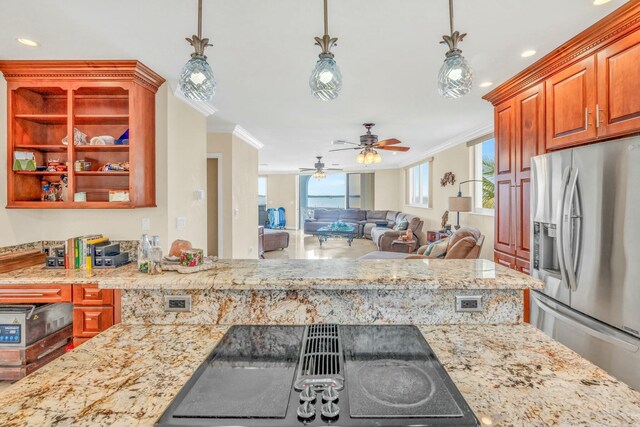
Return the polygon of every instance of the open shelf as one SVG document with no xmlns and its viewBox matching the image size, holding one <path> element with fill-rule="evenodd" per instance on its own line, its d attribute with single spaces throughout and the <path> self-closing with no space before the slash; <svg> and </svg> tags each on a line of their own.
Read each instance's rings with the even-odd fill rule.
<svg viewBox="0 0 640 427">
<path fill-rule="evenodd" d="M 67 152 L 68 146 L 60 144 L 61 145 L 56 145 L 50 144 L 52 145 L 42 144 L 32 144 L 28 145 L 15 145 L 13 149 L 20 150 L 34 150 L 46 152 Z"/>
<path fill-rule="evenodd" d="M 21 175 L 25 175 L 46 176 L 54 176 L 67 175 L 70 173 L 67 171 L 58 171 L 54 172 L 48 171 L 25 171 L 22 170 L 18 171 L 12 171 L 16 174 Z"/>
<path fill-rule="evenodd" d="M 124 209 L 155 206 L 155 127 L 152 122 L 155 115 L 155 93 L 165 80 L 137 60 L 83 61 L 0 61 L 0 73 L 13 76 L 6 84 L 8 98 L 7 109 L 8 132 L 7 207 L 18 209 Z M 12 171 L 13 151 L 33 152 L 36 165 L 41 166 L 56 161 L 67 165 L 69 171 L 59 172 L 35 171 Z M 74 128 L 85 134 L 88 143 L 92 138 L 108 135 L 116 139 L 131 129 L 134 145 L 73 145 Z M 63 202 L 40 201 L 44 184 L 62 182 Z M 128 190 L 131 198 L 129 202 L 108 202 L 109 190 Z M 127 161 L 131 171 L 97 171 L 102 166 Z M 76 172 L 73 167 L 79 160 L 89 163 L 89 170 Z M 73 202 L 74 194 L 86 192 L 88 202 Z M 69 139 L 69 145 L 61 144 L 65 138 Z"/>
<path fill-rule="evenodd" d="M 74 174 L 78 176 L 127 176 L 129 175 L 129 171 L 76 171 Z"/>
<path fill-rule="evenodd" d="M 129 151 L 129 145 L 103 145 L 105 146 L 99 145 L 79 145 L 74 147 L 76 152 L 125 152 Z"/>
<path fill-rule="evenodd" d="M 13 118 L 30 121 L 35 123 L 44 124 L 65 124 L 67 120 L 67 114 L 15 114 Z"/>
<path fill-rule="evenodd" d="M 76 125 L 86 125 L 101 124 L 99 125 L 111 124 L 128 125 L 129 119 L 129 114 L 97 114 L 93 115 L 85 114 L 77 114 L 74 121 Z"/>
</svg>

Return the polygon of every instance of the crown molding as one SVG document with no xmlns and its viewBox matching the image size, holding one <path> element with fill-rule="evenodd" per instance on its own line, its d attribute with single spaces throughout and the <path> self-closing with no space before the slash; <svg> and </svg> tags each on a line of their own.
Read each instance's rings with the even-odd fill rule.
<svg viewBox="0 0 640 427">
<path fill-rule="evenodd" d="M 242 139 L 250 145 L 259 150 L 264 147 L 264 144 L 261 142 L 245 129 L 239 125 L 236 125 L 232 133 L 233 135 Z"/>
<path fill-rule="evenodd" d="M 412 160 L 399 163 L 399 168 L 405 168 L 419 163 L 424 161 L 440 152 L 452 147 L 486 135 L 491 134 L 494 130 L 494 124 L 490 124 L 475 129 L 471 131 L 456 136 L 449 140 L 434 147 L 427 151 L 420 153 L 417 160 Z"/>
<path fill-rule="evenodd" d="M 204 116 L 207 117 L 211 116 L 219 110 L 210 102 L 193 100 L 186 97 L 181 90 L 178 83 L 173 80 L 170 84 L 174 96 L 200 113 Z"/>
</svg>

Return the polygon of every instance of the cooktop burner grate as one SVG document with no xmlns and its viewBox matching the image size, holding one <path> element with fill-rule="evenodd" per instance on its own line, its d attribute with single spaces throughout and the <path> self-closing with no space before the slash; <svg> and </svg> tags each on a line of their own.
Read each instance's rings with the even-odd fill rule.
<svg viewBox="0 0 640 427">
<path fill-rule="evenodd" d="M 301 390 L 309 386 L 313 386 L 317 388 L 323 388 L 331 386 L 342 390 L 344 378 L 342 374 L 342 351 L 338 325 L 332 324 L 316 324 L 314 325 L 308 325 L 305 329 L 299 363 L 297 377 L 295 385 L 296 389 Z"/>
</svg>

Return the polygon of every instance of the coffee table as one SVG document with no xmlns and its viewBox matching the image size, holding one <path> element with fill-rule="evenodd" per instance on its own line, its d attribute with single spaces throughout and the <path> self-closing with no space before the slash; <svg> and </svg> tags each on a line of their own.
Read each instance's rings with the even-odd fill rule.
<svg viewBox="0 0 640 427">
<path fill-rule="evenodd" d="M 357 236 L 357 232 L 355 227 L 342 228 L 336 229 L 328 227 L 321 227 L 315 233 L 318 238 L 321 248 L 323 243 L 327 241 L 331 237 L 342 238 L 347 239 L 349 246 L 351 246 L 352 242 Z"/>
</svg>

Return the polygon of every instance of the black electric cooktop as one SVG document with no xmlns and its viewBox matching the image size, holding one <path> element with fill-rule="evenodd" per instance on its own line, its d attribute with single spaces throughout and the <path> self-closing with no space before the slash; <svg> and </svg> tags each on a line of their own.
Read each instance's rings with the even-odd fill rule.
<svg viewBox="0 0 640 427">
<path fill-rule="evenodd" d="M 305 326 L 233 326 L 178 394 L 158 422 L 157 426 L 256 426 L 275 427 L 304 426 L 433 426 L 439 425 L 460 426 L 478 426 L 478 421 L 418 329 L 413 326 L 358 326 L 321 324 Z"/>
</svg>

